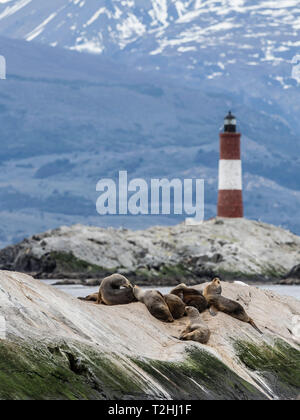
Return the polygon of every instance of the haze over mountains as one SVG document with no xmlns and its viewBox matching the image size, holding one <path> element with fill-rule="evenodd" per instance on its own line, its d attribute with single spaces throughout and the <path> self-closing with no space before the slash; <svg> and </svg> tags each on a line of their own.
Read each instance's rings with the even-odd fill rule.
<svg viewBox="0 0 300 420">
<path fill-rule="evenodd" d="M 299 150 L 300 146 L 300 85 L 291 76 L 293 68 L 292 60 L 300 52 L 300 13 L 298 1 L 162 1 L 75 1 L 0 0 L 0 53 L 7 58 L 7 81 L 0 81 L 0 109 L 1 163 L 0 182 L 1 246 L 17 241 L 30 234 L 60 225 L 78 222 L 86 224 L 143 227 L 156 223 L 171 224 L 181 220 L 173 217 L 102 218 L 96 214 L 96 182 L 102 177 L 116 177 L 119 170 L 128 170 L 130 177 L 181 177 L 200 177 L 206 180 L 206 218 L 215 215 L 217 194 L 218 134 L 225 113 L 230 108 L 236 113 L 243 136 L 244 192 L 246 216 L 284 226 L 300 234 L 299 206 L 300 202 Z"/>
</svg>

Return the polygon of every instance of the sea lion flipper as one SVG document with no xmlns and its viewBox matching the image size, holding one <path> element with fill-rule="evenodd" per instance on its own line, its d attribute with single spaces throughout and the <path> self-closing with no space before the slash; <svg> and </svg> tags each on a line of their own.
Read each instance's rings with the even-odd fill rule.
<svg viewBox="0 0 300 420">
<path fill-rule="evenodd" d="M 211 306 L 209 310 L 211 316 L 213 316 L 213 317 L 217 315 L 218 311 L 218 309 L 216 307 L 212 306 Z"/>
<path fill-rule="evenodd" d="M 186 334 L 190 332 L 191 332 L 191 329 L 190 325 L 188 325 L 185 330 L 181 333 L 181 335 Z"/>
<path fill-rule="evenodd" d="M 102 302 L 102 295 L 100 290 L 99 289 L 98 297 L 96 303 L 97 304 L 101 304 Z"/>
<path fill-rule="evenodd" d="M 191 333 L 190 331 L 186 331 L 186 330 L 182 332 L 179 337 L 179 340 L 189 340 L 189 337 Z"/>
<path fill-rule="evenodd" d="M 252 319 L 250 317 L 249 323 L 254 329 L 262 335 L 263 335 L 262 331 L 258 328 Z"/>
<path fill-rule="evenodd" d="M 181 334 L 179 338 L 179 340 L 183 340 L 181 341 L 187 340 L 187 334 Z"/>
<path fill-rule="evenodd" d="M 169 336 L 172 338 L 178 340 L 182 340 L 178 337 L 174 336 Z"/>
<path fill-rule="evenodd" d="M 98 294 L 96 293 L 94 293 L 85 297 L 78 297 L 79 300 L 83 301 L 96 302 L 97 300 Z"/>
</svg>

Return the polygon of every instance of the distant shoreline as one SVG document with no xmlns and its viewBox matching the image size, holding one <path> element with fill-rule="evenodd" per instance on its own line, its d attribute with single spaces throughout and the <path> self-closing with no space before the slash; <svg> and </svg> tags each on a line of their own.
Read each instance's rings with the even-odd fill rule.
<svg viewBox="0 0 300 420">
<path fill-rule="evenodd" d="M 80 285 L 88 287 L 95 287 L 99 285 L 102 279 L 57 279 L 53 278 L 36 277 L 37 280 L 48 281 L 55 285 L 59 286 Z M 231 283 L 238 281 L 245 283 L 250 286 L 270 285 L 271 286 L 300 286 L 300 280 L 296 279 L 287 279 L 264 281 L 260 278 L 256 281 L 250 281 L 243 279 L 238 278 L 235 280 L 231 280 L 225 279 L 226 282 Z M 164 283 L 163 280 L 154 281 L 149 284 L 142 281 L 137 280 L 132 282 L 138 285 L 147 287 L 151 286 L 160 287 L 173 287 L 180 283 L 178 282 L 169 282 Z M 199 283 L 194 281 L 190 284 L 190 282 L 183 278 L 181 281 L 192 286 L 193 285 L 199 285 L 211 280 L 210 278 L 204 279 L 199 279 Z"/>
<path fill-rule="evenodd" d="M 77 284 L 69 284 L 61 285 L 55 284 L 57 280 L 40 280 L 44 283 L 50 285 L 75 297 L 87 295 L 92 293 L 97 290 L 97 286 Z M 280 295 L 286 296 L 290 296 L 300 300 L 300 285 L 289 285 L 267 284 L 249 284 L 247 285 L 257 287 L 261 289 L 272 291 Z M 144 288 L 156 288 L 163 293 L 167 293 L 175 286 L 164 286 L 148 285 Z"/>
</svg>

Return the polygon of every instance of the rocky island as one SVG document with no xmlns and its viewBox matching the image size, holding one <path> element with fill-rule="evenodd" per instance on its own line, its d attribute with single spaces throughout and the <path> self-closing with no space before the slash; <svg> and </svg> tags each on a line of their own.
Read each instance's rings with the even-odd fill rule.
<svg viewBox="0 0 300 420">
<path fill-rule="evenodd" d="M 37 278 L 63 279 L 64 283 L 75 281 L 85 284 L 98 284 L 101 279 L 107 275 L 116 272 L 126 275 L 130 280 L 140 285 L 175 285 L 183 281 L 189 284 L 197 284 L 209 280 L 216 275 L 225 280 L 240 280 L 248 282 L 271 282 L 300 283 L 300 238 L 290 232 L 278 227 L 255 221 L 244 219 L 212 219 L 198 226 L 188 226 L 184 224 L 170 227 L 154 227 L 141 231 L 134 231 L 125 229 L 101 228 L 78 225 L 52 230 L 32 237 L 0 251 L 0 269 L 13 270 L 27 273 Z"/>
<path fill-rule="evenodd" d="M 201 315 L 211 330 L 211 337 L 207 346 L 192 342 L 181 342 L 177 338 L 188 321 L 184 318 L 167 325 L 152 317 L 142 303 L 114 306 L 97 305 L 80 301 L 27 275 L 14 272 L 0 271 L 0 399 L 182 399 L 296 399 L 300 392 L 300 337 L 299 332 L 300 302 L 292 298 L 277 296 L 272 292 L 241 284 L 223 283 L 224 295 L 241 303 L 262 331 L 263 335 L 258 334 L 251 326 L 221 313 L 213 318 L 207 310 Z"/>
</svg>

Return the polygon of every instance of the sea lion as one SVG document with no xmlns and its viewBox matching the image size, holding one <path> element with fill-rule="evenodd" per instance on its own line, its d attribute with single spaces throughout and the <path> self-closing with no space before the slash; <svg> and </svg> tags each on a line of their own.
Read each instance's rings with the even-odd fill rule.
<svg viewBox="0 0 300 420">
<path fill-rule="evenodd" d="M 179 297 L 180 297 L 187 306 L 192 306 L 196 308 L 200 313 L 205 311 L 208 307 L 208 304 L 206 300 L 201 291 L 187 286 L 183 283 L 181 283 L 173 289 L 170 293 Z"/>
<path fill-rule="evenodd" d="M 195 307 L 187 306 L 186 308 L 186 312 L 189 318 L 189 323 L 187 327 L 181 334 L 179 338 L 181 340 L 187 340 L 196 341 L 202 344 L 206 344 L 209 340 L 211 334 L 210 330 L 203 320 L 202 320 L 201 316 L 199 312 Z"/>
<path fill-rule="evenodd" d="M 173 294 L 168 294 L 163 296 L 166 303 L 174 319 L 178 319 L 183 317 L 184 316 L 186 311 L 185 310 L 186 306 L 184 302 L 183 302 L 181 298 Z"/>
<path fill-rule="evenodd" d="M 263 334 L 259 329 L 251 318 L 247 314 L 243 307 L 237 302 L 221 296 L 222 290 L 220 279 L 216 277 L 212 281 L 208 286 L 206 286 L 203 293 L 210 307 L 210 312 L 212 316 L 216 315 L 218 311 L 223 312 L 239 320 L 250 324 L 256 330 L 261 334 Z"/>
<path fill-rule="evenodd" d="M 145 304 L 150 313 L 156 318 L 162 321 L 168 322 L 172 322 L 174 321 L 173 317 L 165 300 L 163 296 L 159 291 L 153 290 L 143 290 L 137 286 L 133 286 L 133 293 L 136 299 L 141 302 Z"/>
<path fill-rule="evenodd" d="M 100 285 L 97 301 L 97 304 L 103 303 L 107 305 L 115 305 L 128 304 L 136 300 L 133 293 L 133 287 L 129 281 L 125 276 L 118 274 L 114 274 L 103 279 Z"/>
<path fill-rule="evenodd" d="M 84 301 L 88 301 L 97 302 L 98 298 L 99 292 L 95 293 L 89 295 L 85 297 L 78 297 L 78 299 Z"/>
</svg>

